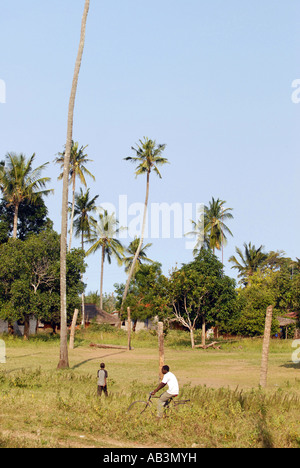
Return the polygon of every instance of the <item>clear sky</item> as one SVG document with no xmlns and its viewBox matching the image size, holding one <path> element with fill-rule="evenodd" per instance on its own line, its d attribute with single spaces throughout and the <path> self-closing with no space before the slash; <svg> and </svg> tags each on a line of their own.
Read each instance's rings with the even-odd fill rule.
<svg viewBox="0 0 300 468">
<path fill-rule="evenodd" d="M 132 155 L 131 147 L 145 136 L 167 145 L 164 155 L 171 163 L 162 169 L 163 179 L 151 176 L 150 203 L 187 204 L 195 209 L 198 202 L 208 204 L 212 197 L 226 199 L 226 206 L 233 208 L 234 220 L 227 223 L 234 234 L 224 251 L 224 261 L 227 275 L 235 276 L 227 259 L 245 242 L 265 246 L 266 250 L 284 250 L 291 258 L 300 257 L 299 241 L 300 213 L 299 163 L 300 105 L 292 101 L 292 82 L 300 77 L 300 2 L 296 0 L 109 0 L 91 0 L 85 48 L 75 109 L 74 140 L 85 146 L 92 162 L 87 168 L 96 176 L 96 182 L 88 180 L 92 196 L 99 195 L 99 203 L 110 202 L 119 210 L 119 198 L 127 197 L 129 223 L 134 219 L 134 203 L 143 203 L 145 193 L 145 179 L 134 177 L 134 167 L 122 158 Z M 59 168 L 52 163 L 65 144 L 68 100 L 77 50 L 84 0 L 0 0 L 0 81 L 6 85 L 5 104 L 0 103 L 0 160 L 9 152 L 36 153 L 36 164 L 51 162 L 47 171 L 56 194 L 45 200 L 55 228 L 60 233 L 61 194 L 62 184 L 57 179 Z M 186 238 L 174 239 L 171 230 L 171 239 L 146 239 L 154 244 L 149 251 L 150 258 L 161 262 L 165 275 L 174 265 L 192 260 L 192 251 L 185 248 Z M 85 279 L 88 291 L 100 289 L 100 253 L 88 259 L 88 268 Z M 112 292 L 114 283 L 126 281 L 125 272 L 114 263 L 105 266 L 104 291 Z"/>
</svg>

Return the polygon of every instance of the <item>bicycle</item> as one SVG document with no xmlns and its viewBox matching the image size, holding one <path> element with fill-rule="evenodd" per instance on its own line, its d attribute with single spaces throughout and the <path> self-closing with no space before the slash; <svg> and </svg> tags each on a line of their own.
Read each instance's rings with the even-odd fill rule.
<svg viewBox="0 0 300 468">
<path fill-rule="evenodd" d="M 152 412 L 157 410 L 153 406 L 152 398 L 156 398 L 159 399 L 161 395 L 156 397 L 154 396 L 150 393 L 147 401 L 143 400 L 139 400 L 135 401 L 128 407 L 127 412 L 128 413 L 130 412 L 131 414 L 140 415 L 142 414 L 149 408 Z M 189 399 L 185 400 L 177 400 L 173 399 L 176 397 L 170 397 L 164 405 L 164 409 L 167 410 L 171 408 L 171 407 L 175 408 L 181 405 L 184 405 L 191 401 Z"/>
</svg>

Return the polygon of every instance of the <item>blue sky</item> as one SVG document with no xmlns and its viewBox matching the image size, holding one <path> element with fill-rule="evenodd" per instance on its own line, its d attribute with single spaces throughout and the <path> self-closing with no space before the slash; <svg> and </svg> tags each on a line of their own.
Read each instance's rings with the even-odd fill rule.
<svg viewBox="0 0 300 468">
<path fill-rule="evenodd" d="M 265 246 L 266 250 L 284 250 L 291 258 L 300 257 L 298 241 L 300 224 L 299 153 L 300 105 L 292 102 L 292 82 L 300 77 L 300 2 L 292 0 L 253 0 L 249 2 L 237 0 L 113 0 L 109 2 L 91 0 L 85 48 L 75 109 L 74 139 L 82 145 L 88 145 L 88 155 L 93 161 L 88 168 L 96 176 L 96 182 L 88 181 L 92 195 L 99 195 L 99 203 L 109 202 L 118 207 L 119 195 L 127 195 L 128 204 L 144 201 L 145 180 L 134 176 L 134 167 L 122 159 L 132 154 L 131 147 L 145 136 L 167 145 L 164 155 L 171 163 L 162 170 L 163 179 L 151 176 L 150 203 L 208 204 L 212 197 L 226 200 L 226 206 L 233 208 L 234 219 L 228 224 L 235 237 L 230 238 L 224 251 L 225 273 L 234 276 L 227 259 L 245 242 Z M 9 151 L 22 152 L 29 156 L 35 152 L 37 165 L 50 160 L 48 171 L 55 194 L 46 200 L 55 229 L 60 232 L 61 193 L 62 185 L 57 180 L 60 168 L 51 163 L 65 144 L 68 101 L 79 37 L 84 0 L 2 0 L 0 19 L 0 79 L 6 83 L 6 104 L 0 104 L 0 160 Z M 186 239 L 149 239 L 153 244 L 148 256 L 162 263 L 164 274 L 177 264 L 192 260 L 192 252 L 185 249 Z M 100 254 L 89 258 L 86 276 L 87 290 L 99 290 L 100 272 Z M 114 264 L 105 266 L 104 289 L 111 293 L 114 283 L 126 281 L 124 271 Z"/>
</svg>

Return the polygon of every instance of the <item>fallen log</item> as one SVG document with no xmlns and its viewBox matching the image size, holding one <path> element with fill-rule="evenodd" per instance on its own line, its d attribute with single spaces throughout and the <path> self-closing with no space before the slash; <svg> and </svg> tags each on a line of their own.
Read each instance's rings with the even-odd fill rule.
<svg viewBox="0 0 300 468">
<path fill-rule="evenodd" d="M 213 342 L 207 345 L 195 345 L 195 349 L 196 348 L 206 349 L 212 347 L 215 349 L 219 349 L 222 347 L 220 346 L 216 346 L 217 342 Z"/>
<path fill-rule="evenodd" d="M 108 349 L 122 349 L 126 350 L 129 348 L 126 346 L 113 345 L 103 344 L 98 344 L 92 343 L 91 342 L 90 347 L 94 347 Z M 131 347 L 132 351 L 134 348 Z"/>
</svg>

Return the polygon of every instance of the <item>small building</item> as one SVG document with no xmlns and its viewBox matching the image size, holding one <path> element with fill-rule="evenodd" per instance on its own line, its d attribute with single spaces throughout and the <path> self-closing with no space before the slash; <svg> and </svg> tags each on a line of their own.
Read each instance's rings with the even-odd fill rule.
<svg viewBox="0 0 300 468">
<path fill-rule="evenodd" d="M 8 322 L 3 320 L 0 320 L 0 334 L 6 333 L 10 333 L 10 332 L 17 336 L 23 336 L 24 334 L 24 323 L 23 325 L 19 324 L 19 322 L 18 321 L 14 322 L 12 329 L 10 327 Z M 37 321 L 35 317 L 31 317 L 29 323 L 29 335 L 34 335 L 36 334 L 37 326 Z"/>
<path fill-rule="evenodd" d="M 283 338 L 287 338 L 288 334 L 288 327 L 293 324 L 296 328 L 297 322 L 297 316 L 294 314 L 289 313 L 286 317 L 279 317 L 278 315 L 277 319 L 279 326 L 281 330 L 281 337 Z M 299 332 L 300 333 L 299 329 L 295 328 L 294 340 L 295 338 L 296 340 L 299 336 Z"/>
<path fill-rule="evenodd" d="M 87 325 L 93 322 L 93 323 L 102 324 L 108 324 L 116 327 L 119 326 L 120 322 L 119 317 L 115 314 L 110 314 L 99 308 L 94 304 L 85 304 L 85 321 L 86 325 Z"/>
<path fill-rule="evenodd" d="M 158 318 L 156 317 L 153 319 L 147 319 L 143 321 L 137 320 L 131 320 L 132 328 L 133 331 L 137 332 L 143 330 L 156 330 L 157 328 Z M 128 321 L 127 319 L 121 322 L 121 329 L 126 330 L 128 330 Z"/>
</svg>

